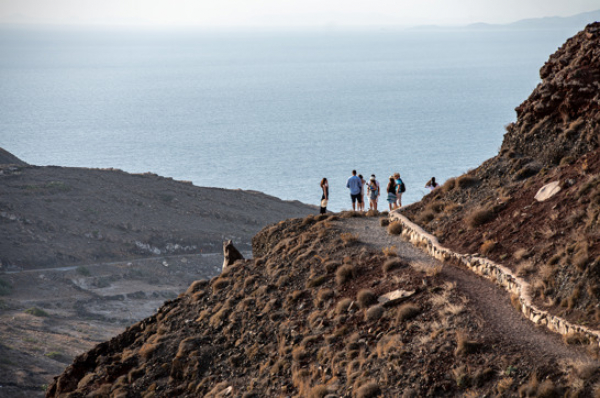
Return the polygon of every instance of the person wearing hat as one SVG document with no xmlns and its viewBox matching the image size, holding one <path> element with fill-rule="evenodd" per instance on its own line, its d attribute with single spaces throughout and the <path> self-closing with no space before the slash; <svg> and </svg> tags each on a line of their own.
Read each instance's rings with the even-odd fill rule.
<svg viewBox="0 0 600 398">
<path fill-rule="evenodd" d="M 396 203 L 398 209 L 402 206 L 401 201 L 402 194 L 404 191 L 404 184 L 400 177 L 400 173 L 396 172 L 393 176 L 395 180 L 397 192 L 396 193 L 396 198 L 397 196 Z"/>
<path fill-rule="evenodd" d="M 374 210 L 377 211 L 378 199 L 378 198 L 380 194 L 380 189 L 379 184 L 374 174 L 372 174 L 369 180 L 368 185 L 368 193 L 370 205 L 370 210 Z"/>
</svg>

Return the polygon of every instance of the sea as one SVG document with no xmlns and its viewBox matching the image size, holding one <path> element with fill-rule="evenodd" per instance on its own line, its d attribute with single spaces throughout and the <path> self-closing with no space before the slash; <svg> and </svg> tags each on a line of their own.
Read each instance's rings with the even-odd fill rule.
<svg viewBox="0 0 600 398">
<path fill-rule="evenodd" d="M 473 169 L 498 152 L 507 125 L 516 119 L 514 108 L 526 99 L 540 81 L 539 68 L 577 30 L 471 30 L 451 29 L 443 31 L 384 29 L 260 30 L 224 30 L 101 28 L 26 28 L 0 27 L 0 146 L 30 164 L 96 168 L 115 168 L 134 173 L 150 172 L 200 186 L 260 191 L 284 199 L 319 205 L 321 197 L 320 180 L 326 176 L 330 185 L 329 211 L 339 211 L 352 208 L 346 182 L 354 168 L 366 178 L 375 173 L 383 189 L 390 175 L 399 171 L 407 188 L 402 205 L 418 201 L 429 191 L 423 185 L 434 175 L 439 183 Z M 383 197 L 378 208 L 388 208 Z"/>
</svg>

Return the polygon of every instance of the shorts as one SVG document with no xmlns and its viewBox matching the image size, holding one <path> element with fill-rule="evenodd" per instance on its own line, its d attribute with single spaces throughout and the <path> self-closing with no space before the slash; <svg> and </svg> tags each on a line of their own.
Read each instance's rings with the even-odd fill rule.
<svg viewBox="0 0 600 398">
<path fill-rule="evenodd" d="M 361 193 L 355 195 L 351 194 L 352 203 L 358 202 L 359 203 L 363 203 L 363 202 L 362 196 L 364 195 L 360 194 Z"/>
</svg>

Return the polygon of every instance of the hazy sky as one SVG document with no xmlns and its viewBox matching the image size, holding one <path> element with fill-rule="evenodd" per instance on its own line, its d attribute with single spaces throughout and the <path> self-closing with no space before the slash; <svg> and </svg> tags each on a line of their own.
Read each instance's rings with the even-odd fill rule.
<svg viewBox="0 0 600 398">
<path fill-rule="evenodd" d="M 600 9 L 600 0 L 0 0 L 0 22 L 91 24 L 189 25 L 205 27 L 222 26 L 332 26 L 359 25 L 392 25 L 409 26 L 427 24 L 455 25 L 479 22 L 496 23 L 505 23 L 523 19 L 550 16 L 568 16 Z"/>
</svg>

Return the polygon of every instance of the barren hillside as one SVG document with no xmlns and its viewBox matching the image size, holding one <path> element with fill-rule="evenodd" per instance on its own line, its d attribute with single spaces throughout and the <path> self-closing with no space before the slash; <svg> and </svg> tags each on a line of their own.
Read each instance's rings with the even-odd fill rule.
<svg viewBox="0 0 600 398">
<path fill-rule="evenodd" d="M 551 57 L 541 70 L 542 81 L 527 100 L 517 107 L 517 121 L 509 125 L 499 154 L 471 172 L 451 180 L 416 204 L 406 209 L 404 213 L 436 235 L 442 244 L 462 253 L 480 253 L 512 268 L 531 282 L 539 305 L 574 322 L 600 328 L 600 135 L 600 23 L 594 23 L 569 40 Z M 561 190 L 554 196 L 541 202 L 533 198 L 544 185 L 556 182 Z"/>
</svg>

